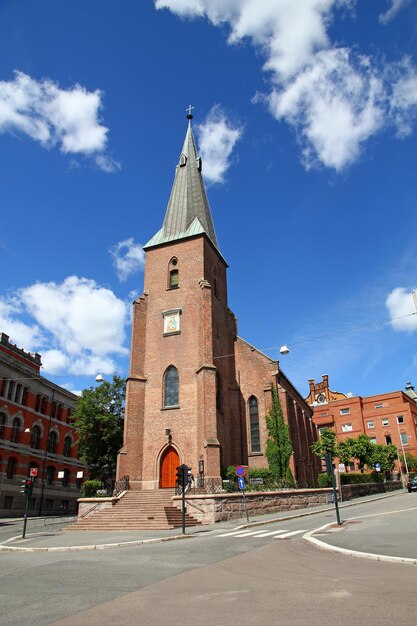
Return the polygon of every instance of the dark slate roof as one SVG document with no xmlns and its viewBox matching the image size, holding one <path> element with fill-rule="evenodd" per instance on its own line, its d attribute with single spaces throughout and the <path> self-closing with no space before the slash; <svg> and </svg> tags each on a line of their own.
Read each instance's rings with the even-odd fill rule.
<svg viewBox="0 0 417 626">
<path fill-rule="evenodd" d="M 179 162 L 176 168 L 175 177 L 168 204 L 162 228 L 158 231 L 144 247 L 143 249 L 205 233 L 215 247 L 219 251 L 211 214 L 201 172 L 201 158 L 197 157 L 196 147 L 190 121 L 189 122 L 186 135 Z"/>
</svg>

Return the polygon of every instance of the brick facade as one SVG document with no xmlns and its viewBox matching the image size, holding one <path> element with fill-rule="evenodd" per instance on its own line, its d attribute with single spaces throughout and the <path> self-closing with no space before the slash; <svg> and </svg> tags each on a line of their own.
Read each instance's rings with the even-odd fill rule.
<svg viewBox="0 0 417 626">
<path fill-rule="evenodd" d="M 363 434 L 368 435 L 374 443 L 381 444 L 393 443 L 401 454 L 403 449 L 417 457 L 417 405 L 415 399 L 403 391 L 396 391 L 364 397 L 347 395 L 339 392 L 334 392 L 329 389 L 328 376 L 323 376 L 323 381 L 316 384 L 312 378 L 309 382 L 310 386 L 310 393 L 306 401 L 312 405 L 314 411 L 313 418 L 314 422 L 319 429 L 329 427 L 335 429 L 338 441 Z M 355 468 L 354 462 L 351 469 Z"/>
<path fill-rule="evenodd" d="M 77 479 L 77 472 L 85 472 L 85 467 L 77 458 L 76 434 L 72 425 L 71 415 L 75 406 L 76 395 L 40 376 L 41 355 L 29 353 L 15 346 L 3 332 L 0 338 L 0 516 L 17 516 L 24 512 L 25 496 L 20 493 L 22 482 L 28 476 L 31 466 L 38 469 L 28 515 L 47 514 L 66 512 L 75 513 L 81 479 Z M 64 472 L 64 478 L 58 478 L 58 472 Z M 47 451 L 48 434 L 51 448 Z"/>
<path fill-rule="evenodd" d="M 133 316 L 130 372 L 127 385 L 124 444 L 118 458 L 118 477 L 127 475 L 133 488 L 154 489 L 164 485 L 165 462 L 168 454 L 191 467 L 194 474 L 207 479 L 220 479 L 221 469 L 229 465 L 243 464 L 258 467 L 268 466 L 264 454 L 266 442 L 265 416 L 270 407 L 272 385 L 276 385 L 290 429 L 294 447 L 293 471 L 301 487 L 313 482 L 318 472 L 318 464 L 311 454 L 309 446 L 315 436 L 311 420 L 312 411 L 275 363 L 237 336 L 237 322 L 227 303 L 227 264 L 218 250 L 203 189 L 197 194 L 200 173 L 185 170 L 196 162 L 200 172 L 201 162 L 189 154 L 181 156 L 163 228 L 146 247 L 146 261 L 143 294 L 133 303 Z M 253 397 L 257 399 L 259 415 L 260 449 L 255 455 L 251 446 L 248 401 Z M 169 233 L 170 224 L 185 218 L 184 197 L 191 194 L 201 213 L 193 215 L 194 205 L 186 208 L 191 214 L 185 224 L 185 234 Z M 177 403 L 167 405 L 163 395 L 169 370 L 177 372 L 179 393 Z M 194 145 L 189 129 L 183 150 L 193 151 Z M 187 188 L 186 174 L 192 181 L 192 189 Z M 175 204 L 176 197 L 181 198 L 182 204 Z"/>
</svg>

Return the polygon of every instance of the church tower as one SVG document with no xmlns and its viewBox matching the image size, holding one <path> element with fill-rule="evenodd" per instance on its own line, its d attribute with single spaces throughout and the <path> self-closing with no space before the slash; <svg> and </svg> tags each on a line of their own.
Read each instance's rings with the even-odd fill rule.
<svg viewBox="0 0 417 626">
<path fill-rule="evenodd" d="M 146 258 L 143 293 L 133 304 L 132 336 L 130 370 L 127 385 L 124 443 L 118 458 L 118 478 L 128 474 L 132 488 L 147 489 L 175 487 L 177 465 L 184 463 L 191 467 L 194 475 L 206 480 L 220 480 L 221 467 L 247 460 L 244 442 L 246 437 L 242 424 L 239 388 L 236 381 L 234 352 L 237 332 L 235 317 L 227 305 L 226 263 L 219 249 L 202 176 L 202 161 L 197 152 L 189 112 L 187 129 L 162 227 L 145 246 Z"/>
</svg>

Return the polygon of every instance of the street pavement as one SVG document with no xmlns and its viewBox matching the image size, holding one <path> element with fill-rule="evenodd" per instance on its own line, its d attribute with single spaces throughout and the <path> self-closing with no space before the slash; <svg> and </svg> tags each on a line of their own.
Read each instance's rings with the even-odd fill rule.
<svg viewBox="0 0 417 626">
<path fill-rule="evenodd" d="M 417 563 L 416 547 L 417 495 L 400 492 L 390 495 L 355 500 L 340 508 L 341 526 L 337 526 L 334 505 L 319 510 L 302 510 L 254 518 L 249 525 L 245 520 L 236 520 L 208 527 L 189 528 L 184 539 L 179 531 L 123 533 L 59 532 L 12 540 L 6 550 L 0 556 L 0 623 L 9 626 L 32 624 L 36 626 L 132 625 L 161 626 L 169 620 L 174 626 L 221 626 L 236 622 L 241 626 L 261 623 L 265 626 L 303 626 L 307 623 L 323 626 L 362 624 L 377 626 L 394 623 L 398 626 L 408 626 L 417 609 L 416 582 L 417 568 L 403 563 Z M 120 548 L 107 543 L 119 539 Z M 43 525 L 41 520 L 35 520 L 32 527 Z M 366 558 L 350 558 L 358 552 Z M 8 526 L 22 523 L 8 520 Z M 311 545 L 311 539 L 325 543 Z M 342 555 L 332 550 L 346 550 Z"/>
<path fill-rule="evenodd" d="M 316 528 L 307 535 L 306 539 L 320 548 L 344 552 L 355 556 L 377 555 L 381 560 L 394 558 L 417 561 L 416 523 L 417 519 L 417 494 L 410 494 L 402 492 L 359 498 L 339 505 L 341 525 L 336 524 L 336 516 L 322 527 Z M 199 534 L 222 533 L 224 537 L 242 536 L 260 538 L 267 535 L 262 530 L 263 526 L 284 521 L 307 518 L 326 511 L 330 514 L 335 511 L 334 505 L 330 505 L 254 517 L 248 523 L 246 518 L 219 523 L 214 526 L 199 526 L 187 528 L 184 536 L 180 529 L 158 531 L 82 531 L 50 530 L 46 533 L 37 531 L 41 526 L 37 525 L 35 519 L 29 519 L 26 538 L 22 540 L 20 532 L 21 521 L 15 520 L 14 528 L 17 532 L 0 546 L 0 551 L 17 551 L 21 552 L 44 551 L 69 551 L 103 549 L 175 540 L 187 540 Z M 364 503 L 381 501 L 381 505 L 385 506 L 388 499 L 392 504 L 390 511 L 368 516 L 364 512 L 355 520 L 355 509 Z M 278 529 L 275 533 L 273 527 L 266 532 L 274 539 L 287 539 L 284 530 Z M 311 528 L 311 521 L 307 528 L 291 531 L 294 535 L 306 532 Z"/>
</svg>

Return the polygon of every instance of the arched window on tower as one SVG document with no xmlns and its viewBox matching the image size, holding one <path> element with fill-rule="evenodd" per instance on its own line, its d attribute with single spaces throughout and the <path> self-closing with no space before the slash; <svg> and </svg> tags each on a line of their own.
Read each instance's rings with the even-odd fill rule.
<svg viewBox="0 0 417 626">
<path fill-rule="evenodd" d="M 178 259 L 174 256 L 170 261 L 169 265 L 168 282 L 168 288 L 170 289 L 179 288 L 179 276 Z"/>
<path fill-rule="evenodd" d="M 221 377 L 218 371 L 216 371 L 216 408 L 218 411 L 222 411 L 223 406 L 222 397 L 222 386 Z"/>
<path fill-rule="evenodd" d="M 250 431 L 251 447 L 252 453 L 259 452 L 261 451 L 260 444 L 259 412 L 258 407 L 258 401 L 256 397 L 252 396 L 249 400 Z"/>
<path fill-rule="evenodd" d="M 179 377 L 178 370 L 173 366 L 169 366 L 165 372 L 163 382 L 163 404 L 164 408 L 175 407 L 179 406 Z"/>
</svg>

